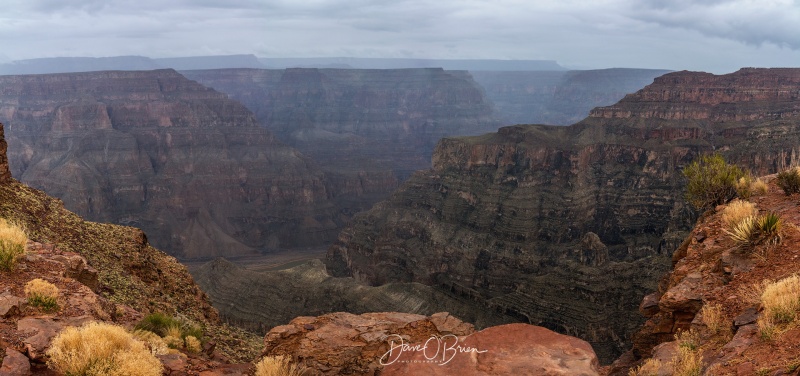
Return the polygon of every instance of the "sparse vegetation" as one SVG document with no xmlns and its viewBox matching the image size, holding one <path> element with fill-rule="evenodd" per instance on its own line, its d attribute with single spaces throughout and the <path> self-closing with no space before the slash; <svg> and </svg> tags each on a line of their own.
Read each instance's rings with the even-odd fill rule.
<svg viewBox="0 0 800 376">
<path fill-rule="evenodd" d="M 751 190 L 754 195 L 765 195 L 767 194 L 769 190 L 768 186 L 764 181 L 759 178 L 752 182 L 751 186 Z"/>
<path fill-rule="evenodd" d="M 651 358 L 646 360 L 643 364 L 636 368 L 630 370 L 627 376 L 658 376 L 659 369 L 663 367 L 663 363 L 657 359 Z"/>
<path fill-rule="evenodd" d="M 759 217 L 753 216 L 748 216 L 741 219 L 733 226 L 729 230 L 723 229 L 736 244 L 743 250 L 751 250 L 757 245 L 762 244 L 766 244 L 770 245 L 779 243 L 781 240 L 781 230 L 783 222 L 779 215 L 775 213 L 769 213 Z"/>
<path fill-rule="evenodd" d="M 738 179 L 735 189 L 736 187 L 737 196 L 745 200 L 749 198 L 753 195 L 752 184 L 754 179 L 750 175 L 746 175 Z"/>
<path fill-rule="evenodd" d="M 160 313 L 152 313 L 141 320 L 135 327 L 135 329 L 149 331 L 154 333 L 161 337 L 168 347 L 178 349 L 186 347 L 188 351 L 193 351 L 188 346 L 195 346 L 197 348 L 202 348 L 202 344 L 201 340 L 203 333 L 202 329 L 185 321 Z M 189 343 L 188 337 L 193 338 L 191 345 Z"/>
<path fill-rule="evenodd" d="M 742 200 L 735 199 L 728 204 L 722 212 L 721 217 L 724 224 L 730 229 L 732 229 L 745 218 L 755 216 L 758 212 L 755 204 L 751 202 Z"/>
<path fill-rule="evenodd" d="M 673 369 L 673 376 L 700 376 L 702 373 L 702 356 L 696 349 L 692 349 L 688 347 L 679 346 L 678 351 L 672 361 Z"/>
<path fill-rule="evenodd" d="M 303 374 L 303 370 L 295 364 L 291 363 L 289 357 L 279 356 L 266 356 L 259 361 L 256 365 L 256 368 L 254 376 L 299 376 Z"/>
<path fill-rule="evenodd" d="M 730 326 L 728 322 L 726 322 L 721 306 L 717 304 L 704 304 L 701 310 L 702 319 L 707 328 L 715 335 L 722 334 L 727 334 L 730 330 Z"/>
<path fill-rule="evenodd" d="M 144 343 L 153 355 L 163 355 L 167 354 L 169 348 L 167 344 L 161 337 L 154 333 L 146 330 L 135 330 L 131 333 L 136 339 Z"/>
<path fill-rule="evenodd" d="M 36 278 L 26 283 L 24 290 L 26 296 L 29 304 L 38 307 L 47 312 L 58 311 L 58 305 L 57 301 L 59 290 L 55 285 L 42 279 Z"/>
<path fill-rule="evenodd" d="M 191 335 L 187 335 L 185 339 L 185 347 L 187 351 L 194 353 L 199 353 L 202 349 L 202 344 L 200 340 L 195 337 Z"/>
<path fill-rule="evenodd" d="M 800 311 L 800 275 L 796 274 L 766 286 L 761 297 L 761 302 L 764 309 L 764 315 L 768 317 L 778 324 L 786 323 L 790 323 L 796 320 Z"/>
<path fill-rule="evenodd" d="M 680 331 L 674 336 L 677 342 L 679 347 L 683 348 L 687 348 L 694 351 L 699 347 L 699 334 L 693 329 Z"/>
<path fill-rule="evenodd" d="M 14 269 L 19 258 L 24 252 L 24 248 L 28 240 L 27 236 L 21 226 L 0 217 L 0 270 L 10 271 Z"/>
<path fill-rule="evenodd" d="M 683 173 L 688 179 L 686 199 L 699 210 L 704 211 L 727 202 L 736 197 L 737 193 L 737 182 L 746 175 L 738 166 L 728 164 L 720 154 L 702 156 L 683 169 Z"/>
<path fill-rule="evenodd" d="M 67 375 L 83 376 L 96 375 L 109 375 L 126 376 L 130 375 L 153 376 L 158 376 L 162 374 L 162 367 L 160 362 L 147 348 L 143 342 L 135 339 L 133 335 L 120 326 L 97 322 L 91 322 L 79 328 L 69 327 L 60 332 L 53 340 L 47 354 L 49 358 L 47 363 L 50 368 Z"/>
<path fill-rule="evenodd" d="M 800 193 L 800 172 L 797 167 L 795 167 L 782 171 L 777 174 L 776 185 L 782 189 L 787 196 L 796 193 Z"/>
</svg>

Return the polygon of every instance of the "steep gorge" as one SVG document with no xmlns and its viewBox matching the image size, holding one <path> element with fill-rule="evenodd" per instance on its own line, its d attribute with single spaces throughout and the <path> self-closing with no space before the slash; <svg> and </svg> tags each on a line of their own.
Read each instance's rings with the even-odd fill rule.
<svg viewBox="0 0 800 376">
<path fill-rule="evenodd" d="M 334 275 L 347 276 L 375 285 L 391 282 L 417 282 L 475 298 L 491 309 L 588 340 L 606 363 L 628 347 L 628 338 L 641 322 L 636 309 L 643 295 L 655 289 L 659 278 L 670 267 L 670 255 L 684 239 L 695 215 L 682 199 L 684 182 L 680 170 L 698 155 L 716 150 L 758 174 L 766 174 L 797 162 L 800 100 L 800 69 L 745 69 L 723 76 L 690 72 L 671 73 L 655 79 L 654 83 L 611 106 L 595 109 L 587 119 L 568 127 L 518 126 L 501 128 L 497 133 L 476 137 L 447 138 L 441 141 L 434 152 L 432 169 L 414 174 L 396 193 L 367 212 L 357 215 L 328 252 L 327 265 Z"/>
<path fill-rule="evenodd" d="M 216 256 L 235 256 L 273 248 L 318 245 L 332 238 L 353 210 L 332 205 L 330 200 L 338 194 L 357 187 L 340 184 L 337 188 L 314 163 L 295 149 L 277 142 L 248 109 L 220 93 L 189 80 L 172 70 L 129 72 L 102 72 L 17 76 L 0 76 L 0 121 L 6 122 L 11 170 L 20 180 L 62 199 L 71 210 L 90 219 L 136 226 L 144 229 L 156 245 L 181 258 L 204 258 Z"/>
</svg>

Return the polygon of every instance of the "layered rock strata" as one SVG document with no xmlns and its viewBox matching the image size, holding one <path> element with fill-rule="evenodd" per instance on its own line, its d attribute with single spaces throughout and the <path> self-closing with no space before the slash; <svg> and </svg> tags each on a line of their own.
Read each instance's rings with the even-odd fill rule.
<svg viewBox="0 0 800 376">
<path fill-rule="evenodd" d="M 193 272 L 198 284 L 208 293 L 224 320 L 249 329 L 263 333 L 275 326 L 288 322 L 298 316 L 319 315 L 339 311 L 344 311 L 358 314 L 370 312 L 401 312 L 428 315 L 446 310 L 461 319 L 474 324 L 480 328 L 514 321 L 514 318 L 499 312 L 483 310 L 481 305 L 468 298 L 435 289 L 420 283 L 391 283 L 377 287 L 367 286 L 350 278 L 334 278 L 329 275 L 321 261 L 315 260 L 285 270 L 259 272 L 249 271 L 223 259 L 218 259 L 204 265 Z"/>
<path fill-rule="evenodd" d="M 700 154 L 717 151 L 758 174 L 772 172 L 796 162 L 800 93 L 800 69 L 745 69 L 723 76 L 689 72 L 670 73 L 655 80 L 653 84 L 611 106 L 594 110 L 589 118 L 570 127 L 518 126 L 501 128 L 499 132 L 478 137 L 446 138 L 439 143 L 432 159 L 433 169 L 417 173 L 387 200 L 357 216 L 328 252 L 327 265 L 334 275 L 347 276 L 375 285 L 393 282 L 418 282 L 481 300 L 488 309 L 503 311 L 521 320 L 587 339 L 606 363 L 627 348 L 627 340 L 641 321 L 636 310 L 641 297 L 656 287 L 658 279 L 670 266 L 670 255 L 680 245 L 693 221 L 693 211 L 683 202 L 684 179 L 680 170 Z"/>
<path fill-rule="evenodd" d="M 330 201 L 336 191 L 359 190 L 359 183 L 341 179 L 332 181 L 308 159 L 292 148 L 276 142 L 272 134 L 261 126 L 251 111 L 223 94 L 189 80 L 172 70 L 130 72 L 104 72 L 0 77 L 0 119 L 8 124 L 9 159 L 14 175 L 29 184 L 64 200 L 68 208 L 90 219 L 137 226 L 146 230 L 154 243 L 180 258 L 198 258 L 239 255 L 276 248 L 318 245 L 330 240 L 355 209 L 335 206 Z"/>
</svg>

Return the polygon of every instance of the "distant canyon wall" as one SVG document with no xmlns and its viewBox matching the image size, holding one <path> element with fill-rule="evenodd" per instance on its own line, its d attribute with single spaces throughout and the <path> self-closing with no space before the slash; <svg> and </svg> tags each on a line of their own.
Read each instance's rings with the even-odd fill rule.
<svg viewBox="0 0 800 376">
<path fill-rule="evenodd" d="M 680 170 L 700 154 L 718 151 L 757 174 L 773 173 L 796 162 L 799 152 L 797 144 L 800 134 L 800 69 L 746 69 L 724 76 L 679 71 L 657 78 L 654 83 L 611 106 L 595 109 L 587 119 L 568 127 L 530 125 L 501 128 L 497 133 L 476 137 L 445 138 L 434 151 L 432 169 L 416 173 L 387 200 L 356 216 L 328 252 L 327 265 L 334 275 L 347 276 L 375 285 L 397 282 L 418 282 L 483 301 L 486 308 L 588 340 L 606 362 L 629 347 L 628 338 L 642 320 L 636 309 L 644 294 L 654 290 L 658 280 L 670 266 L 670 255 L 683 240 L 694 219 L 693 211 L 683 200 L 684 179 Z"/>
</svg>

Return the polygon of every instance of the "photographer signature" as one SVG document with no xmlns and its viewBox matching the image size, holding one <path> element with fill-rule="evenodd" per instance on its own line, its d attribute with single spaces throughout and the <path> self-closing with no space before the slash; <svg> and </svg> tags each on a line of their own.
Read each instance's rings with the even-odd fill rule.
<svg viewBox="0 0 800 376">
<path fill-rule="evenodd" d="M 388 336 L 390 348 L 379 360 L 380 364 L 385 366 L 397 362 L 403 353 L 410 352 L 421 352 L 427 361 L 441 365 L 446 365 L 459 353 L 485 353 L 489 350 L 481 350 L 467 346 L 460 345 L 458 337 L 452 334 L 441 336 L 431 336 L 427 341 L 422 344 L 412 345 L 407 343 L 400 335 L 393 334 Z"/>
</svg>

